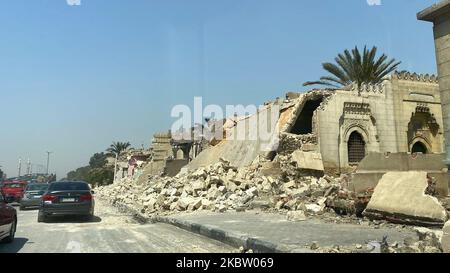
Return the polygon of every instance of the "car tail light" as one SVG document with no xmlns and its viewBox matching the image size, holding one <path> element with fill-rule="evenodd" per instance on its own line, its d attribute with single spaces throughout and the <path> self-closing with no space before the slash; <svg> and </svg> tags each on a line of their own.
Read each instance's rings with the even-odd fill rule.
<svg viewBox="0 0 450 273">
<path fill-rule="evenodd" d="M 82 202 L 87 201 L 91 201 L 92 199 L 92 195 L 90 193 L 86 193 L 81 195 L 79 200 Z"/>
<path fill-rule="evenodd" d="M 52 203 L 56 201 L 58 197 L 56 195 L 50 194 L 45 195 L 43 197 L 43 201 L 46 202 L 52 202 Z"/>
</svg>

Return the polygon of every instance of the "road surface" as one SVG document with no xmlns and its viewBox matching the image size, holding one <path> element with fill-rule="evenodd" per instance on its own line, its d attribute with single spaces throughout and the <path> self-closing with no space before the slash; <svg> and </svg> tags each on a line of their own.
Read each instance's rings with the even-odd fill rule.
<svg viewBox="0 0 450 273">
<path fill-rule="evenodd" d="M 142 225 L 136 222 L 129 216 L 119 212 L 114 208 L 96 199 L 96 216 L 90 223 L 74 217 L 55 218 L 48 223 L 37 223 L 37 210 L 18 211 L 18 224 L 15 242 L 11 244 L 0 243 L 0 253 L 176 253 L 196 253 L 200 252 L 227 253 L 234 251 L 232 247 L 196 234 L 191 233 L 170 225 L 160 223 Z"/>
</svg>

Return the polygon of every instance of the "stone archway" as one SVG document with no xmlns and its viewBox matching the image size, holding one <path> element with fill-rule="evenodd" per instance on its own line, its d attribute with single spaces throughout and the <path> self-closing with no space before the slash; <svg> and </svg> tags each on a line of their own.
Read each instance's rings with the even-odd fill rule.
<svg viewBox="0 0 450 273">
<path fill-rule="evenodd" d="M 419 153 L 426 154 L 428 153 L 428 149 L 427 146 L 423 143 L 419 141 L 418 141 L 412 146 L 411 151 L 411 153 Z"/>
<path fill-rule="evenodd" d="M 408 125 L 407 138 L 410 152 L 413 153 L 426 151 L 426 153 L 432 153 L 440 150 L 440 138 L 438 133 L 440 128 L 438 123 L 436 119 L 432 113 L 431 114 L 430 108 L 424 105 L 418 105 L 415 110 L 411 115 Z"/>
<path fill-rule="evenodd" d="M 366 155 L 366 143 L 363 137 L 359 132 L 355 130 L 350 135 L 347 144 L 348 164 L 357 164 L 361 162 L 362 160 Z"/>
</svg>

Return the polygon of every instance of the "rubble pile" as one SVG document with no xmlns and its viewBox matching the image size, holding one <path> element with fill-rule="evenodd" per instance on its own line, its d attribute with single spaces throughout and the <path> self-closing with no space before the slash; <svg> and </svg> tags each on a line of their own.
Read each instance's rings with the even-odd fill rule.
<svg viewBox="0 0 450 273">
<path fill-rule="evenodd" d="M 321 214 L 326 210 L 328 198 L 332 198 L 343 191 L 338 179 L 327 176 L 320 177 L 308 176 L 299 176 L 294 172 L 296 167 L 285 162 L 288 158 L 280 158 L 282 173 L 281 177 L 263 176 L 259 171 L 261 165 L 239 168 L 231 167 L 229 162 L 223 159 L 218 163 L 186 173 L 181 173 L 172 178 L 159 176 L 149 177 L 147 184 L 137 185 L 130 179 L 125 179 L 113 185 L 98 188 L 97 193 L 117 203 L 129 205 L 147 214 L 186 211 L 207 210 L 221 212 L 230 210 L 241 211 L 248 209 L 270 209 L 290 211 L 296 211 L 287 215 L 289 220 L 300 220 L 307 215 Z"/>
<path fill-rule="evenodd" d="M 441 243 L 442 231 L 419 227 L 414 228 L 417 236 L 413 237 L 408 237 L 403 240 L 403 242 L 391 242 L 387 236 L 386 236 L 379 241 L 368 241 L 363 244 L 344 246 L 335 245 L 330 247 L 320 246 L 317 242 L 313 242 L 305 247 L 315 252 L 322 253 L 443 253 L 443 248 Z"/>
<path fill-rule="evenodd" d="M 299 147 L 304 150 L 308 150 L 308 145 L 316 145 L 317 143 L 317 136 L 314 134 L 299 135 L 288 133 L 281 133 L 280 136 L 279 148 L 277 153 L 281 155 L 288 155 L 299 149 Z"/>
<path fill-rule="evenodd" d="M 429 195 L 435 193 L 433 180 L 423 171 L 411 171 L 409 172 L 389 172 L 385 174 L 379 182 L 369 203 L 363 214 L 370 219 L 385 219 L 397 223 L 425 226 L 437 226 L 442 227 L 448 219 L 448 214 L 445 208 L 436 197 Z M 420 206 L 413 206 L 410 204 L 420 204 Z"/>
</svg>

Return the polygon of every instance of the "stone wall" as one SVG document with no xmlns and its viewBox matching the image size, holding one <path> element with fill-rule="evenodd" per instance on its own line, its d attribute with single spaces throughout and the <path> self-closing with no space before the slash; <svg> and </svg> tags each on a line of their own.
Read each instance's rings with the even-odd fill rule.
<svg viewBox="0 0 450 273">
<path fill-rule="evenodd" d="M 450 0 L 444 0 L 426 9 L 418 14 L 418 19 L 435 23 L 434 24 L 434 34 L 436 53 L 437 63 L 439 78 L 440 92 L 442 103 L 442 108 L 444 128 L 444 132 L 446 143 L 445 151 L 447 152 L 446 160 L 448 165 L 450 164 Z"/>
<path fill-rule="evenodd" d="M 411 152 L 414 144 L 419 141 L 425 145 L 428 153 L 443 153 L 443 127 L 440 103 L 439 87 L 435 76 L 421 75 L 413 73 L 403 72 L 393 74 L 382 83 L 375 85 L 364 85 L 358 90 L 355 86 L 349 90 L 337 90 L 322 109 L 317 109 L 317 134 L 320 150 L 326 168 L 347 168 L 351 165 L 348 161 L 348 141 L 351 134 L 355 132 L 362 136 L 365 143 L 365 153 L 374 152 Z M 427 120 L 418 130 L 416 122 L 412 122 L 412 116 L 418 114 L 422 115 L 425 111 Z M 435 122 L 433 134 L 429 128 L 428 121 Z"/>
<path fill-rule="evenodd" d="M 399 152 L 411 152 L 412 145 L 418 141 L 426 145 L 428 149 L 431 153 L 443 153 L 443 128 L 441 102 L 438 82 L 436 76 L 420 75 L 413 73 L 404 72 L 402 73 L 396 73 L 392 75 L 391 84 L 391 88 L 394 99 L 394 106 L 396 127 L 396 134 L 398 139 L 397 143 Z M 436 135 L 430 134 L 425 131 L 419 131 L 414 133 L 412 137 L 408 135 L 408 124 L 410 123 L 413 113 L 417 113 L 418 108 L 423 108 L 429 110 L 430 115 L 434 117 L 437 123 Z"/>
</svg>

